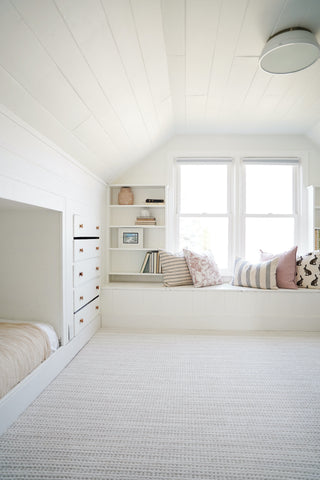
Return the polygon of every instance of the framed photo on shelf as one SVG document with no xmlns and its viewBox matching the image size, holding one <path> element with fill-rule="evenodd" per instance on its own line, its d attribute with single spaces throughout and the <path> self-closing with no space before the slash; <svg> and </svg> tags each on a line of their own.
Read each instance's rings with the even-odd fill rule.
<svg viewBox="0 0 320 480">
<path fill-rule="evenodd" d="M 143 228 L 131 227 L 133 228 L 119 228 L 118 233 L 118 247 L 121 248 L 143 248 Z"/>
</svg>

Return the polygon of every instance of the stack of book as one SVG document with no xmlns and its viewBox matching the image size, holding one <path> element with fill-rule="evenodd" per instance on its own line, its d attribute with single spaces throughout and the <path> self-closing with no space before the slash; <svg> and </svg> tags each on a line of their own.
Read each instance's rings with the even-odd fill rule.
<svg viewBox="0 0 320 480">
<path fill-rule="evenodd" d="M 165 203 L 164 202 L 164 199 L 155 199 L 147 198 L 145 201 L 145 203 L 161 204 Z"/>
<path fill-rule="evenodd" d="M 160 255 L 158 250 L 154 250 L 150 251 L 147 251 L 140 270 L 140 273 L 155 273 L 153 274 L 161 273 L 161 268 Z"/>
<path fill-rule="evenodd" d="M 147 216 L 140 216 L 136 218 L 135 224 L 138 225 L 156 225 L 156 219 L 155 217 Z"/>
</svg>

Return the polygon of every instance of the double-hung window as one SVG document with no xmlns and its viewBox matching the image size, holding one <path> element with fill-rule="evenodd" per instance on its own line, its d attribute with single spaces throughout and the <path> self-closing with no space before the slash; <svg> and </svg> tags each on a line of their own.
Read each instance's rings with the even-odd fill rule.
<svg viewBox="0 0 320 480">
<path fill-rule="evenodd" d="M 177 175 L 176 192 L 177 190 L 176 211 L 177 249 L 188 248 L 198 251 L 211 250 L 222 273 L 232 272 L 233 263 L 236 256 L 242 256 L 251 261 L 259 261 L 260 250 L 276 253 L 287 250 L 303 239 L 301 219 L 301 165 L 298 158 L 221 158 L 217 159 L 185 158 L 177 158 L 176 163 Z"/>
<path fill-rule="evenodd" d="M 222 159 L 185 159 L 177 159 L 178 194 L 177 199 L 177 213 L 178 243 L 180 249 L 184 247 L 199 251 L 211 250 L 213 252 L 219 252 L 219 266 L 221 270 L 227 270 L 229 266 L 232 217 L 231 208 L 232 200 L 231 196 L 232 192 L 230 186 L 232 182 L 232 159 L 228 158 Z"/>
<path fill-rule="evenodd" d="M 248 158 L 243 160 L 243 172 L 242 179 L 244 187 L 243 212 L 242 220 L 244 229 L 244 257 L 253 260 L 258 260 L 259 249 L 269 252 L 279 252 L 287 250 L 294 245 L 297 237 L 298 219 L 298 204 L 299 190 L 298 179 L 299 163 L 298 159 L 258 159 Z"/>
</svg>

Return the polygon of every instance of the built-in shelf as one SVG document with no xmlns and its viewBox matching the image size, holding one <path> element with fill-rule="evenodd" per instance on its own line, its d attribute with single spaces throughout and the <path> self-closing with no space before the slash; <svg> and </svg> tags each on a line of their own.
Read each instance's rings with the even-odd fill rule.
<svg viewBox="0 0 320 480">
<path fill-rule="evenodd" d="M 145 203 L 143 204 L 125 205 L 110 205 L 110 208 L 132 208 L 164 208 L 165 206 L 165 204 L 160 204 L 154 203 L 156 204 L 149 203 Z"/>
<path fill-rule="evenodd" d="M 144 225 L 138 224 L 140 225 L 111 225 L 108 227 L 113 228 L 117 228 L 115 229 L 122 228 L 132 228 L 137 227 L 147 229 L 162 229 L 167 228 L 163 225 Z"/>
<path fill-rule="evenodd" d="M 162 278 L 162 274 L 160 273 L 145 273 L 127 272 L 112 272 L 108 273 L 111 275 L 124 276 L 143 276 L 161 276 Z"/>
<path fill-rule="evenodd" d="M 116 251 L 129 252 L 136 251 L 141 252 L 141 251 L 145 252 L 147 251 L 158 250 L 158 248 L 133 248 L 127 249 L 129 248 L 115 247 L 110 247 L 109 250 L 112 251 Z"/>
<path fill-rule="evenodd" d="M 167 240 L 167 187 L 164 185 L 149 185 L 135 184 L 133 185 L 123 185 L 131 188 L 134 197 L 132 205 L 118 205 L 118 196 L 122 185 L 109 185 L 108 219 L 109 217 L 108 254 L 108 281 L 125 282 L 141 282 L 141 278 L 145 278 L 148 282 L 162 281 L 162 273 L 146 272 L 140 273 L 144 260 L 147 260 L 148 251 L 166 250 Z M 140 239 L 143 237 L 142 245 L 132 245 L 123 247 L 123 239 L 121 229 L 129 229 L 132 234 L 136 228 Z M 155 217 L 156 224 L 151 225 L 135 224 L 137 217 L 142 216 L 146 216 L 144 211 L 147 210 L 150 217 Z M 147 265 L 151 264 L 151 269 L 158 271 L 159 267 L 159 258 L 157 253 L 150 254 L 153 260 L 148 261 Z M 151 203 L 145 201 L 148 199 L 163 199 L 164 203 Z"/>
</svg>

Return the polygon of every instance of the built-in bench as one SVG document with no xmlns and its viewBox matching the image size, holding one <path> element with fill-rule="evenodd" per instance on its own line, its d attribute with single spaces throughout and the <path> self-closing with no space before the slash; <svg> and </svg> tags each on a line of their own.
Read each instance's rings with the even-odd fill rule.
<svg viewBox="0 0 320 480">
<path fill-rule="evenodd" d="M 119 283 L 109 283 L 103 287 L 101 292 L 102 310 L 102 326 L 115 328 L 174 329 L 229 330 L 320 331 L 320 290 L 300 288 L 296 290 L 283 289 L 273 290 L 265 290 L 233 286 L 228 283 L 212 287 L 196 288 L 192 286 L 178 287 L 165 287 L 159 284 Z"/>
</svg>

